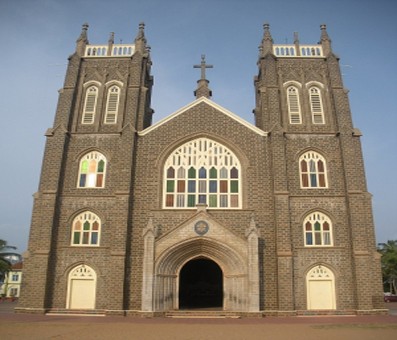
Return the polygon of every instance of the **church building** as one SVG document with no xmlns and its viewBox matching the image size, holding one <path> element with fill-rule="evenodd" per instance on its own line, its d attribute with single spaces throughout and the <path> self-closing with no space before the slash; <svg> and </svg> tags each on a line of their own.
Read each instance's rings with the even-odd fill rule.
<svg viewBox="0 0 397 340">
<path fill-rule="evenodd" d="M 205 71 L 208 67 L 204 55 L 199 66 L 201 74 L 191 102 L 153 125 L 151 57 L 142 23 L 133 44 L 115 44 L 113 33 L 105 45 L 91 45 L 86 34 L 89 26 L 85 24 L 69 59 L 64 85 L 61 89 L 53 126 L 48 129 L 39 189 L 35 195 L 28 251 L 25 255 L 23 284 L 17 313 L 92 313 L 110 315 L 159 316 L 190 312 L 248 316 L 280 316 L 308 314 L 367 314 L 384 313 L 380 258 L 376 251 L 371 196 L 367 190 L 359 131 L 352 122 L 347 91 L 343 84 L 338 57 L 333 51 L 325 25 L 321 25 L 320 43 L 302 46 L 296 34 L 294 44 L 274 44 L 268 24 L 264 25 L 253 89 L 256 97 L 254 108 L 255 126 L 214 102 Z"/>
</svg>

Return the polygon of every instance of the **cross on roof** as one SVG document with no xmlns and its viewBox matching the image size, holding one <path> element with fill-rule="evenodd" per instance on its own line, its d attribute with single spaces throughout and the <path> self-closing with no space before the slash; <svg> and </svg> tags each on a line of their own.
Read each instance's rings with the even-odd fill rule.
<svg viewBox="0 0 397 340">
<path fill-rule="evenodd" d="M 207 65 L 205 59 L 205 54 L 201 55 L 201 64 L 199 65 L 195 65 L 192 67 L 197 68 L 201 68 L 201 80 L 205 80 L 206 79 L 205 70 L 207 68 L 213 68 L 213 65 Z"/>
</svg>

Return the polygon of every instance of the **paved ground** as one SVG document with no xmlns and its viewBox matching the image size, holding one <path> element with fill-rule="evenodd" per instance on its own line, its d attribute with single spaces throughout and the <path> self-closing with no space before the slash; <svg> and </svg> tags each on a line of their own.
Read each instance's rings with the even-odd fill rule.
<svg viewBox="0 0 397 340">
<path fill-rule="evenodd" d="M 314 339 L 329 340 L 370 340 L 397 339 L 397 303 L 384 304 L 390 311 L 390 316 L 362 316 L 306 317 L 269 318 L 257 319 L 253 318 L 233 319 L 181 319 L 159 318 L 108 317 L 94 316 L 54 316 L 19 314 L 12 313 L 17 302 L 1 302 L 0 307 L 0 338 L 5 339 L 27 339 L 31 340 L 40 339 L 95 339 L 172 340 L 254 340 L 258 339 L 273 340 L 310 340 Z"/>
</svg>

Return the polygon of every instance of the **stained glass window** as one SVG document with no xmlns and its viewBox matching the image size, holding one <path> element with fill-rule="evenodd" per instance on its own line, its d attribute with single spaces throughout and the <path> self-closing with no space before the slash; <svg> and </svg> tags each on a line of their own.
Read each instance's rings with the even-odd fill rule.
<svg viewBox="0 0 397 340">
<path fill-rule="evenodd" d="M 101 222 L 98 216 L 90 211 L 87 211 L 80 214 L 73 220 L 72 227 L 72 233 L 71 244 L 74 246 L 99 246 L 99 242 L 101 229 Z"/>
<path fill-rule="evenodd" d="M 207 204 L 209 208 L 221 208 L 234 209 L 241 208 L 241 166 L 239 161 L 235 154 L 224 146 L 212 140 L 205 138 L 200 138 L 189 142 L 177 148 L 167 159 L 164 166 L 164 207 L 181 209 L 186 208 L 193 208 L 199 203 Z"/>
<path fill-rule="evenodd" d="M 83 188 L 103 188 L 106 170 L 106 158 L 101 153 L 93 151 L 83 156 L 80 162 L 79 174 L 78 187 Z"/>
<path fill-rule="evenodd" d="M 332 246 L 332 225 L 331 221 L 328 216 L 322 213 L 318 212 L 314 212 L 306 217 L 303 224 L 305 240 L 305 246 Z"/>
<path fill-rule="evenodd" d="M 326 163 L 324 158 L 318 153 L 313 151 L 310 151 L 303 154 L 299 160 L 300 172 L 301 188 L 325 188 L 329 185 L 327 183 L 326 168 Z"/>
</svg>

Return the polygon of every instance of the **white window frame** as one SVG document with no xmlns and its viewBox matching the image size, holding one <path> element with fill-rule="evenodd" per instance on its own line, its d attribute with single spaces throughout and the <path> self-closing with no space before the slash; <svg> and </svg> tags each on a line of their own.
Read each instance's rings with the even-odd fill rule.
<svg viewBox="0 0 397 340">
<path fill-rule="evenodd" d="M 76 216 L 73 220 L 71 228 L 71 246 L 76 247 L 99 247 L 101 238 L 101 229 L 102 227 L 101 220 L 96 214 L 91 211 L 84 211 Z M 89 224 L 89 229 L 84 229 L 84 225 L 88 222 Z M 76 241 L 76 233 L 80 234 L 78 243 Z M 96 222 L 98 226 L 98 230 L 94 230 L 94 225 Z M 91 242 L 95 236 L 96 233 L 96 243 Z M 88 242 L 84 242 L 86 236 L 87 238 Z M 80 227 L 77 226 L 79 222 Z"/>
<path fill-rule="evenodd" d="M 209 209 L 241 209 L 242 205 L 242 168 L 239 159 L 230 149 L 216 141 L 206 138 L 199 138 L 188 142 L 178 147 L 169 155 L 164 164 L 163 171 L 163 209 L 194 209 L 198 203 L 206 203 Z M 171 167 L 174 172 L 174 178 L 167 177 L 167 172 Z M 195 168 L 195 177 L 189 177 L 189 169 Z M 203 175 L 206 170 L 206 177 L 200 177 L 200 170 Z M 217 177 L 211 177 L 211 170 L 213 175 Z"/>
<path fill-rule="evenodd" d="M 311 213 L 307 215 L 303 222 L 303 227 L 304 243 L 305 247 L 333 247 L 333 227 L 331 219 L 325 214 L 321 212 L 316 211 Z M 307 224 L 311 225 L 311 230 L 307 230 Z M 311 244 L 308 241 L 308 236 L 310 234 Z M 318 230 L 316 224 L 318 224 L 319 229 Z"/>
<path fill-rule="evenodd" d="M 116 124 L 117 122 L 118 111 L 119 107 L 120 94 L 121 90 L 120 87 L 116 85 L 113 85 L 108 89 L 107 94 L 107 98 L 106 109 L 105 113 L 104 124 Z"/>
<path fill-rule="evenodd" d="M 292 86 L 288 86 L 286 90 L 287 96 L 288 111 L 289 119 L 290 124 L 295 124 L 293 125 L 302 124 L 301 105 L 300 106 L 299 90 L 296 86 L 290 85 Z"/>
<path fill-rule="evenodd" d="M 302 189 L 324 189 L 328 188 L 327 162 L 323 156 L 317 152 L 313 151 L 308 151 L 300 156 L 298 163 L 299 169 L 300 185 Z M 307 169 L 304 173 L 301 163 L 304 159 L 306 162 Z M 306 175 L 308 182 L 308 186 L 304 186 L 303 176 Z M 323 167 L 323 172 L 319 168 L 319 161 L 322 161 Z M 320 176 L 324 176 L 323 180 L 325 185 L 320 187 L 322 181 Z"/>
<path fill-rule="evenodd" d="M 312 123 L 318 125 L 325 124 L 324 110 L 323 108 L 322 95 L 321 91 L 318 87 L 314 86 L 313 86 L 309 88 L 309 92 L 310 104 L 312 119 Z"/>
<path fill-rule="evenodd" d="M 105 187 L 107 160 L 105 156 L 101 153 L 96 151 L 92 151 L 84 155 L 80 160 L 79 165 L 79 169 L 77 181 L 77 188 L 85 188 L 100 189 Z M 99 172 L 98 165 L 100 161 L 104 161 L 103 172 Z M 88 162 L 88 167 L 87 172 L 83 172 L 83 162 Z M 102 185 L 97 187 L 98 178 L 102 174 Z M 95 163 L 95 170 L 90 169 L 90 163 Z M 86 175 L 84 183 L 86 185 L 82 185 L 82 175 Z"/>
<path fill-rule="evenodd" d="M 94 123 L 97 105 L 99 90 L 97 86 L 93 85 L 90 86 L 86 88 L 84 105 L 83 110 L 82 121 L 81 123 L 85 125 L 89 125 Z"/>
</svg>

